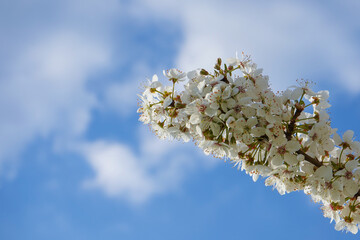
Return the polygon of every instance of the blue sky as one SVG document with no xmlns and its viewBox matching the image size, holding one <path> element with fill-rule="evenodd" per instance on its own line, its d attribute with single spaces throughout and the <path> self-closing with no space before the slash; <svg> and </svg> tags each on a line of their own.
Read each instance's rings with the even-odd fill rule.
<svg viewBox="0 0 360 240">
<path fill-rule="evenodd" d="M 326 89 L 330 91 L 330 113 L 333 127 L 342 133 L 351 128 L 359 138 L 360 98 L 360 4 L 356 1 L 220 1 L 172 1 L 149 0 L 119 1 L 113 0 L 15 1 L 1 0 L 0 5 L 0 153 L 0 239 L 221 239 L 358 239 L 358 236 L 335 231 L 333 223 L 323 217 L 318 205 L 303 193 L 294 193 L 282 196 L 265 185 L 263 180 L 253 183 L 251 177 L 233 168 L 230 163 L 206 156 L 193 145 L 158 140 L 137 119 L 137 94 L 141 92 L 141 84 L 155 73 L 161 75 L 162 70 L 174 67 L 187 71 L 200 67 L 210 68 L 217 57 L 229 58 L 234 56 L 236 51 L 250 54 L 269 77 L 274 89 L 279 90 L 295 84 L 295 80 L 302 78 L 315 81 L 317 90 Z"/>
</svg>

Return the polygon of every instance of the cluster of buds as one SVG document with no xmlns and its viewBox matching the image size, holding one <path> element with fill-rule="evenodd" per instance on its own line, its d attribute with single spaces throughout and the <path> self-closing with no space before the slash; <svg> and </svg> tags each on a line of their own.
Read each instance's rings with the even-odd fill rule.
<svg viewBox="0 0 360 240">
<path fill-rule="evenodd" d="M 331 126 L 327 109 L 331 106 L 328 102 L 329 91 L 314 92 L 310 89 L 309 82 L 304 81 L 279 93 L 274 93 L 269 86 L 268 78 L 247 55 L 241 59 L 235 58 L 228 60 L 228 64 L 223 64 L 219 57 L 212 73 L 203 69 L 199 69 L 185 73 L 175 69 L 164 72 L 165 77 L 173 84 L 165 87 L 154 74 L 140 97 L 140 121 L 150 125 L 151 129 L 161 138 L 179 139 L 187 142 L 191 140 L 206 153 L 231 161 L 240 169 L 251 175 L 255 182 L 259 176 L 266 178 L 265 185 L 274 187 L 281 194 L 302 190 L 316 202 L 321 203 L 324 216 L 335 220 L 335 230 L 346 230 L 356 234 L 360 225 L 360 170 L 359 166 L 360 154 L 360 143 L 354 140 L 352 131 L 346 131 L 341 138 Z M 175 90 L 175 85 L 180 83 L 185 89 L 180 92 Z"/>
</svg>

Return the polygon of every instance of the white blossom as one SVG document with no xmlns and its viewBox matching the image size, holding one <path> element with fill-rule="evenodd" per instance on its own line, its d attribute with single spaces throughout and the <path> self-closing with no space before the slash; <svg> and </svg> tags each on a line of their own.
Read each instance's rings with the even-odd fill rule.
<svg viewBox="0 0 360 240">
<path fill-rule="evenodd" d="M 185 142 L 192 140 L 207 154 L 230 160 L 237 168 L 246 171 L 256 182 L 260 176 L 266 178 L 265 185 L 274 187 L 280 194 L 301 191 L 311 196 L 314 201 L 321 203 L 324 216 L 335 221 L 335 229 L 349 231 L 356 234 L 360 223 L 360 171 L 359 163 L 360 157 L 360 143 L 354 140 L 354 132 L 350 130 L 346 131 L 341 138 L 331 126 L 327 109 L 331 106 L 328 102 L 329 91 L 314 92 L 309 82 L 303 81 L 297 86 L 291 86 L 283 92 L 275 93 L 269 87 L 268 76 L 263 75 L 261 69 L 244 54 L 242 59 L 232 58 L 226 67 L 220 67 L 221 59 L 218 60 L 213 73 L 197 69 L 186 73 L 176 69 L 164 70 L 164 76 L 172 82 L 171 86 L 162 86 L 156 74 L 146 84 L 143 94 L 139 96 L 139 120 L 146 124 L 162 139 L 168 138 L 181 140 Z M 173 86 L 180 81 L 184 81 L 184 90 L 178 93 Z"/>
</svg>

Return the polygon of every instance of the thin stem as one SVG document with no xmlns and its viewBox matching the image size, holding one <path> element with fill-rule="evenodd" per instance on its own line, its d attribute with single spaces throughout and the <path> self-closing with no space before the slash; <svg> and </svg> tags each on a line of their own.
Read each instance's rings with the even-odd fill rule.
<svg viewBox="0 0 360 240">
<path fill-rule="evenodd" d="M 165 94 L 155 89 L 155 93 L 156 92 L 162 95 L 163 97 L 164 95 Z"/>
<path fill-rule="evenodd" d="M 172 100 L 174 100 L 174 92 L 175 82 L 173 81 L 172 94 Z"/>
<path fill-rule="evenodd" d="M 305 94 L 305 91 L 303 89 L 303 93 L 299 101 L 300 102 L 301 102 Z"/>
<path fill-rule="evenodd" d="M 315 103 L 310 103 L 307 105 L 303 107 L 306 108 L 314 104 Z"/>
<path fill-rule="evenodd" d="M 154 106 L 155 105 L 163 103 L 163 101 L 159 101 L 159 102 L 151 104 L 150 103 L 150 107 Z"/>
<path fill-rule="evenodd" d="M 338 162 L 339 167 L 341 163 L 341 159 L 344 149 L 343 147 L 339 157 Z"/>
</svg>

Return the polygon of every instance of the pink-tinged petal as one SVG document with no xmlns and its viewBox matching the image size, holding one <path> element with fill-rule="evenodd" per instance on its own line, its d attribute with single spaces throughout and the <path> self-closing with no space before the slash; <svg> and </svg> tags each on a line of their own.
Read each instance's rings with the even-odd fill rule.
<svg viewBox="0 0 360 240">
<path fill-rule="evenodd" d="M 242 140 L 243 142 L 248 145 L 249 144 L 251 144 L 253 140 L 252 136 L 249 134 L 245 133 L 244 135 L 243 133 Z"/>
</svg>

